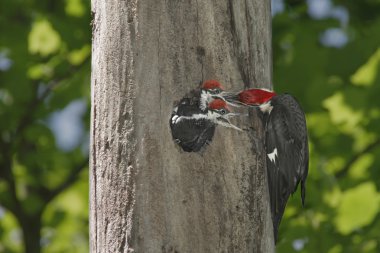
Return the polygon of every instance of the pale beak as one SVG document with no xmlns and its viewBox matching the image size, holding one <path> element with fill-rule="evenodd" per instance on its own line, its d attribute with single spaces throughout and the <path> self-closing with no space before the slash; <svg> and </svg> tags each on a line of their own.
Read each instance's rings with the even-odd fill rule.
<svg viewBox="0 0 380 253">
<path fill-rule="evenodd" d="M 236 113 L 229 113 L 225 115 L 224 114 L 224 118 L 228 119 L 232 117 L 239 116 L 250 116 L 248 114 Z"/>
<path fill-rule="evenodd" d="M 243 103 L 238 100 L 238 95 L 236 95 L 240 92 L 232 92 L 222 91 L 222 92 L 218 94 L 212 95 L 213 98 L 218 98 L 223 100 L 229 105 L 235 107 L 247 106 L 250 107 L 256 107 L 259 105 L 248 105 Z"/>
<path fill-rule="evenodd" d="M 237 93 L 233 92 L 222 91 L 221 93 L 217 94 L 212 94 L 211 96 L 214 98 L 218 98 L 223 100 L 226 101 L 226 99 L 235 97 Z"/>
<path fill-rule="evenodd" d="M 239 101 L 235 99 L 230 99 L 234 97 L 234 95 L 230 96 L 230 98 L 227 96 L 223 96 L 222 93 L 220 94 L 213 95 L 211 96 L 215 99 L 220 99 L 226 102 L 229 106 L 236 107 L 240 107 L 245 104 L 240 103 Z M 233 100 L 233 102 L 230 101 Z"/>
<path fill-rule="evenodd" d="M 219 95 L 223 97 L 230 97 L 235 96 L 239 93 L 237 92 L 232 92 L 222 91 Z"/>
<path fill-rule="evenodd" d="M 218 120 L 217 121 L 216 123 L 225 127 L 232 128 L 239 131 L 243 131 L 243 130 L 236 126 L 232 124 L 228 118 L 220 117 L 216 119 Z"/>
</svg>

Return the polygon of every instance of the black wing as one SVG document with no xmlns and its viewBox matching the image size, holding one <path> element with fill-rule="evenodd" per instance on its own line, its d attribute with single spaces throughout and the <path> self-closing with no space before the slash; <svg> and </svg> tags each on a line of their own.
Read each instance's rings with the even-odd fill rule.
<svg viewBox="0 0 380 253">
<path fill-rule="evenodd" d="M 191 116 L 194 114 L 199 114 L 204 113 L 199 108 L 198 104 L 193 102 L 188 98 L 183 98 L 179 103 L 175 110 L 173 112 L 170 121 L 170 125 L 173 139 L 181 146 L 184 151 L 189 152 L 198 152 L 207 144 L 211 142 L 215 131 L 215 124 L 208 120 L 204 119 L 188 119 L 176 120 L 183 116 Z"/>
<path fill-rule="evenodd" d="M 296 100 L 287 94 L 272 97 L 271 104 L 273 108 L 267 119 L 266 133 L 267 170 L 270 198 L 270 202 L 275 238 L 277 242 L 278 229 L 282 218 L 287 201 L 290 195 L 296 191 L 299 182 L 301 182 L 301 192 L 302 204 L 304 204 L 305 194 L 305 183 L 308 172 L 308 162 L 309 158 L 308 149 L 308 142 L 306 122 L 304 113 Z"/>
</svg>

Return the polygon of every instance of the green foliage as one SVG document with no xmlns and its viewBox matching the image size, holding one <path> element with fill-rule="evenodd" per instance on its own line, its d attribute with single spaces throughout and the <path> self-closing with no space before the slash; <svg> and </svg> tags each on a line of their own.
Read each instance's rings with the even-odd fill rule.
<svg viewBox="0 0 380 253">
<path fill-rule="evenodd" d="M 37 252 L 36 248 L 42 247 L 42 252 L 88 252 L 88 179 L 87 168 L 88 154 L 82 151 L 80 146 L 67 150 L 60 148 L 49 124 L 53 113 L 63 109 L 71 102 L 80 98 L 89 104 L 90 70 L 90 43 L 91 39 L 90 14 L 90 0 L 70 0 L 64 1 L 36 0 L 25 1 L 13 0 L 2 0 L 0 4 L 0 29 L 5 36 L 0 36 L 0 115 L 2 119 L 0 125 L 0 252 Z M 87 133 L 89 122 L 89 106 L 87 107 L 83 121 Z M 24 243 L 25 235 L 31 238 L 32 243 Z"/>
<path fill-rule="evenodd" d="M 86 8 L 81 0 L 66 0 L 65 11 L 67 14 L 67 15 L 75 17 L 81 17 L 85 15 L 87 10 L 86 9 Z"/>
<path fill-rule="evenodd" d="M 335 225 L 337 229 L 341 234 L 345 235 L 349 234 L 357 229 L 364 227 L 372 223 L 374 219 L 379 211 L 380 195 L 379 193 L 377 193 L 375 185 L 371 182 L 367 182 L 353 188 L 346 190 L 341 197 L 341 202 L 338 206 L 337 210 L 337 214 L 334 220 Z M 359 215 L 364 214 L 366 215 Z"/>
<path fill-rule="evenodd" d="M 81 175 L 77 183 L 75 184 L 49 204 L 44 214 L 43 219 L 45 226 L 42 231 L 43 238 L 47 241 L 45 248 L 45 252 L 76 252 L 80 253 L 84 252 L 88 252 L 88 194 L 88 174 L 86 170 Z"/>
<path fill-rule="evenodd" d="M 334 5 L 342 5 L 348 9 L 349 22 L 345 27 L 333 18 L 314 20 L 308 15 L 306 1 L 292 1 L 288 0 L 284 12 L 275 16 L 273 22 L 274 72 L 274 86 L 277 92 L 288 92 L 297 97 L 307 114 L 310 143 L 310 172 L 307 184 L 306 208 L 301 207 L 298 192 L 289 202 L 280 229 L 280 238 L 276 252 L 341 253 L 380 252 L 380 217 L 379 212 L 380 170 L 380 138 L 379 134 L 380 116 L 380 63 L 380 0 L 346 1 L 335 1 Z M 90 0 L 64 0 L 60 1 L 40 0 L 1 0 L 0 5 L 0 30 L 7 36 L 0 36 L 0 61 L 5 57 L 12 62 L 9 68 L 0 69 L 0 197 L 0 252 L 24 252 L 22 227 L 31 235 L 37 235 L 41 224 L 41 244 L 43 252 L 88 252 L 88 211 L 87 156 L 79 147 L 66 151 L 57 147 L 56 139 L 47 124 L 52 113 L 62 109 L 75 99 L 82 98 L 89 99 L 90 53 Z M 341 48 L 325 47 L 320 42 L 320 36 L 326 29 L 341 26 L 348 36 L 349 42 Z M 83 121 L 88 125 L 89 115 L 88 110 Z M 24 217 L 29 223 L 21 222 Z"/>
<path fill-rule="evenodd" d="M 380 138 L 379 132 L 380 120 L 380 73 L 380 33 L 380 18 L 377 14 L 380 9 L 380 1 L 351 1 L 335 1 L 332 5 L 341 5 L 348 9 L 349 23 L 343 29 L 349 37 L 348 43 L 341 48 L 327 47 L 321 44 L 320 36 L 326 29 L 339 26 L 334 18 L 315 20 L 308 15 L 306 2 L 301 1 L 287 1 L 285 11 L 273 18 L 274 70 L 274 88 L 279 92 L 288 92 L 296 96 L 307 114 L 310 144 L 310 170 L 307 184 L 306 207 L 301 209 L 298 191 L 289 202 L 280 229 L 280 238 L 276 252 L 324 252 L 333 253 L 380 252 L 380 228 L 379 199 L 380 189 L 379 172 Z"/>
<path fill-rule="evenodd" d="M 380 48 L 369 58 L 368 62 L 367 62 L 363 65 L 351 76 L 350 80 L 352 84 L 360 86 L 368 86 L 373 85 L 376 79 L 379 64 L 380 60 Z"/>
<path fill-rule="evenodd" d="M 31 54 L 39 54 L 42 56 L 47 56 L 58 51 L 61 43 L 61 39 L 58 32 L 54 30 L 54 29 L 48 20 L 38 20 L 33 23 L 32 28 L 29 34 L 28 39 L 28 49 Z"/>
</svg>

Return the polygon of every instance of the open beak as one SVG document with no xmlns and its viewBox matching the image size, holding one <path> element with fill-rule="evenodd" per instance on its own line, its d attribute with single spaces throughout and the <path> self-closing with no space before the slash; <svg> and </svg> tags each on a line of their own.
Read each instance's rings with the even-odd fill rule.
<svg viewBox="0 0 380 253">
<path fill-rule="evenodd" d="M 239 92 L 232 92 L 222 91 L 221 93 L 213 95 L 211 96 L 215 99 L 219 98 L 220 99 L 224 100 L 228 105 L 235 107 L 247 106 L 252 107 L 256 107 L 259 105 L 248 105 L 244 103 L 240 102 L 238 96 Z"/>
<path fill-rule="evenodd" d="M 217 124 L 221 125 L 225 127 L 232 128 L 239 131 L 243 131 L 243 130 L 236 126 L 232 124 L 228 118 L 220 117 L 218 118 L 217 119 Z"/>
<path fill-rule="evenodd" d="M 248 114 L 236 113 L 230 113 L 232 112 L 229 113 L 225 115 L 224 114 L 224 118 L 228 119 L 236 116 L 250 116 Z"/>
<path fill-rule="evenodd" d="M 223 97 L 228 97 L 226 98 L 235 96 L 239 93 L 238 92 L 234 92 L 222 91 L 219 95 Z"/>
<path fill-rule="evenodd" d="M 248 107 L 258 107 L 261 105 L 254 105 L 248 104 L 241 102 L 237 99 L 233 99 L 223 98 L 226 102 L 227 104 L 232 106 L 235 107 L 239 107 L 243 106 Z"/>
<path fill-rule="evenodd" d="M 225 101 L 229 99 L 231 99 L 235 97 L 236 97 L 237 93 L 236 92 L 232 92 L 222 91 L 221 93 L 217 94 L 213 94 L 212 96 L 213 98 L 217 98 L 221 99 Z"/>
<path fill-rule="evenodd" d="M 240 103 L 236 97 L 236 94 L 231 92 L 221 92 L 223 93 L 213 95 L 211 96 L 215 99 L 221 99 L 226 102 L 229 106 L 235 107 L 239 107 L 243 105 L 244 104 Z"/>
</svg>

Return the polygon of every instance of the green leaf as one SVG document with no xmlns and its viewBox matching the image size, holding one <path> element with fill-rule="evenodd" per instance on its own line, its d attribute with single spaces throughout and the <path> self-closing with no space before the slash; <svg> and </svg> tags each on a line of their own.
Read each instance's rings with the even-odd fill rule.
<svg viewBox="0 0 380 253">
<path fill-rule="evenodd" d="M 337 229 L 341 234 L 345 235 L 349 234 L 355 230 L 365 226 L 371 224 L 377 214 L 379 210 L 379 199 L 380 195 L 376 190 L 375 184 L 372 182 L 366 182 L 358 186 L 343 193 L 342 199 L 340 204 L 338 207 L 338 212 L 334 220 L 335 225 Z"/>
<path fill-rule="evenodd" d="M 12 251 L 7 251 L 10 252 L 21 252 L 22 246 L 22 244 L 20 244 L 20 240 L 14 235 L 22 232 L 18 229 L 18 223 L 16 218 L 11 212 L 7 211 L 6 211 L 3 216 L 0 220 L 0 226 L 3 230 L 3 232 L 0 239 L 1 244 L 0 244 L 2 247 L 6 247 Z"/>
<path fill-rule="evenodd" d="M 66 0 L 65 12 L 70 16 L 76 17 L 80 17 L 84 15 L 85 13 L 85 8 L 81 0 Z"/>
<path fill-rule="evenodd" d="M 344 165 L 346 161 L 345 160 L 343 157 L 337 156 L 338 157 L 334 157 L 330 158 L 328 164 L 326 164 L 325 169 L 328 172 L 332 174 L 333 174 L 340 170 Z"/>
<path fill-rule="evenodd" d="M 363 250 L 363 252 L 370 252 L 375 251 L 378 244 L 379 243 L 375 240 L 370 240 L 364 243 L 362 248 Z"/>
<path fill-rule="evenodd" d="M 380 47 L 369 59 L 364 65 L 363 65 L 352 75 L 350 79 L 353 84 L 360 86 L 369 86 L 373 84 L 376 79 L 378 71 L 377 72 L 380 59 Z"/>
<path fill-rule="evenodd" d="M 53 53 L 57 52 L 61 44 L 61 39 L 59 34 L 52 26 L 49 21 L 45 20 L 38 20 L 33 23 L 31 32 L 29 33 L 28 40 L 28 49 L 31 54 L 39 54 L 42 56 L 46 56 Z"/>
<path fill-rule="evenodd" d="M 326 204 L 333 208 L 336 208 L 339 204 L 341 200 L 342 196 L 342 193 L 339 187 L 335 186 L 330 191 L 326 191 L 323 196 L 323 199 Z"/>
<path fill-rule="evenodd" d="M 40 79 L 44 77 L 51 77 L 54 71 L 52 67 L 46 64 L 36 64 L 38 65 L 31 66 L 28 70 L 28 77 L 31 79 L 35 80 Z"/>
<path fill-rule="evenodd" d="M 340 244 L 338 244 L 336 245 L 329 250 L 328 253 L 339 253 L 343 252 L 343 246 Z"/>
<path fill-rule="evenodd" d="M 72 53 L 71 51 L 68 57 L 69 62 L 73 65 L 78 65 L 80 64 L 90 55 L 91 51 L 91 46 L 87 44 L 88 45 L 84 45 L 81 49 L 77 50 L 73 50 Z"/>
<path fill-rule="evenodd" d="M 366 155 L 362 155 L 351 167 L 351 168 L 348 173 L 351 178 L 360 179 L 362 179 L 368 177 L 368 171 L 369 167 L 373 164 L 374 160 L 375 160 L 373 154 L 364 154 Z"/>
<path fill-rule="evenodd" d="M 361 121 L 363 118 L 364 114 L 360 111 L 355 110 L 348 105 L 345 101 L 344 96 L 342 92 L 336 92 L 335 94 L 328 98 L 324 100 L 322 104 L 325 108 L 329 110 L 330 117 L 332 122 L 337 125 L 340 125 L 345 133 L 352 133 Z"/>
</svg>

